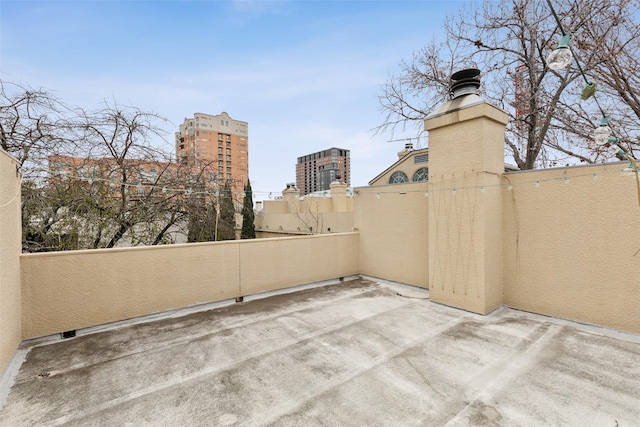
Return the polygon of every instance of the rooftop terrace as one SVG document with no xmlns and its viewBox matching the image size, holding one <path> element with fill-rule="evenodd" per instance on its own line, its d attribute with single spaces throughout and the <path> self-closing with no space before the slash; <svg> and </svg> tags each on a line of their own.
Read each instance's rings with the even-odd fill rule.
<svg viewBox="0 0 640 427">
<path fill-rule="evenodd" d="M 640 336 L 526 313 L 502 307 L 485 317 L 430 302 L 427 290 L 365 279 L 337 283 L 186 314 L 181 312 L 140 322 L 124 322 L 107 329 L 80 331 L 77 337 L 63 340 L 47 338 L 22 342 L 18 354 L 26 355 L 0 415 L 0 425 L 377 425 L 590 425 L 613 426 L 636 425 L 640 415 Z"/>
</svg>

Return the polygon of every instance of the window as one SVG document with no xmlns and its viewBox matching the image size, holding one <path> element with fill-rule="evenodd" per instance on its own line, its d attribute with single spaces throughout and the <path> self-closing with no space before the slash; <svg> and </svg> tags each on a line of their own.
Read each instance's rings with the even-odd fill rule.
<svg viewBox="0 0 640 427">
<path fill-rule="evenodd" d="M 389 180 L 390 185 L 391 184 L 404 183 L 409 182 L 408 176 L 403 172 L 401 171 L 395 171 L 391 176 Z"/>
<path fill-rule="evenodd" d="M 424 181 L 428 181 L 428 168 L 424 167 L 419 169 L 414 173 L 412 181 L 415 182 Z"/>
</svg>

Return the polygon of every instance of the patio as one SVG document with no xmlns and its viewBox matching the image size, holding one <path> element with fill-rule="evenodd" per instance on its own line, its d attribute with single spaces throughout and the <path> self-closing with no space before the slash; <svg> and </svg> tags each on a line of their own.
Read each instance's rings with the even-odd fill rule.
<svg viewBox="0 0 640 427">
<path fill-rule="evenodd" d="M 235 303 L 206 311 L 178 312 L 120 323 L 100 330 L 78 331 L 78 336 L 69 339 L 49 338 L 22 342 L 18 354 L 26 355 L 0 415 L 0 425 L 355 425 L 359 426 L 426 425 L 591 425 L 612 426 L 637 425 L 640 415 L 640 336 L 502 308 L 484 317 L 428 301 L 427 290 L 364 278 L 359 279 Z"/>
</svg>

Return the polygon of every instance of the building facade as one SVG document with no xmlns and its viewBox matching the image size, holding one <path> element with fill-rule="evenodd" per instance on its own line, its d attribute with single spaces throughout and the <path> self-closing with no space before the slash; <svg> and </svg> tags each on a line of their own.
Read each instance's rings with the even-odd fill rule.
<svg viewBox="0 0 640 427">
<path fill-rule="evenodd" d="M 322 191 L 329 190 L 332 182 L 338 180 L 348 186 L 350 185 L 350 150 L 333 147 L 329 149 L 299 157 L 296 166 L 296 184 L 302 195 L 304 195 L 318 191 Z"/>
<path fill-rule="evenodd" d="M 177 163 L 209 169 L 215 174 L 217 183 L 220 185 L 229 180 L 234 188 L 242 188 L 249 178 L 248 153 L 248 122 L 232 119 L 225 111 L 218 115 L 195 113 L 193 117 L 184 119 L 175 135 Z"/>
<path fill-rule="evenodd" d="M 429 159 L 428 148 L 414 149 L 412 144 L 405 144 L 405 148 L 398 153 L 398 160 L 368 183 L 371 185 L 404 184 L 402 183 L 429 181 L 429 172 L 428 165 Z"/>
</svg>

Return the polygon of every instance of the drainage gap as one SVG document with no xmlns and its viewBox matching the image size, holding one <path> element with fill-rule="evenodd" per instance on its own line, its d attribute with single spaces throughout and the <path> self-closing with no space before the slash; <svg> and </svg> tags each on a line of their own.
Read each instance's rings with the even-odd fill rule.
<svg viewBox="0 0 640 427">
<path fill-rule="evenodd" d="M 63 339 L 70 338 L 72 338 L 76 336 L 76 330 L 69 330 L 71 331 L 66 331 L 61 334 Z"/>
</svg>

